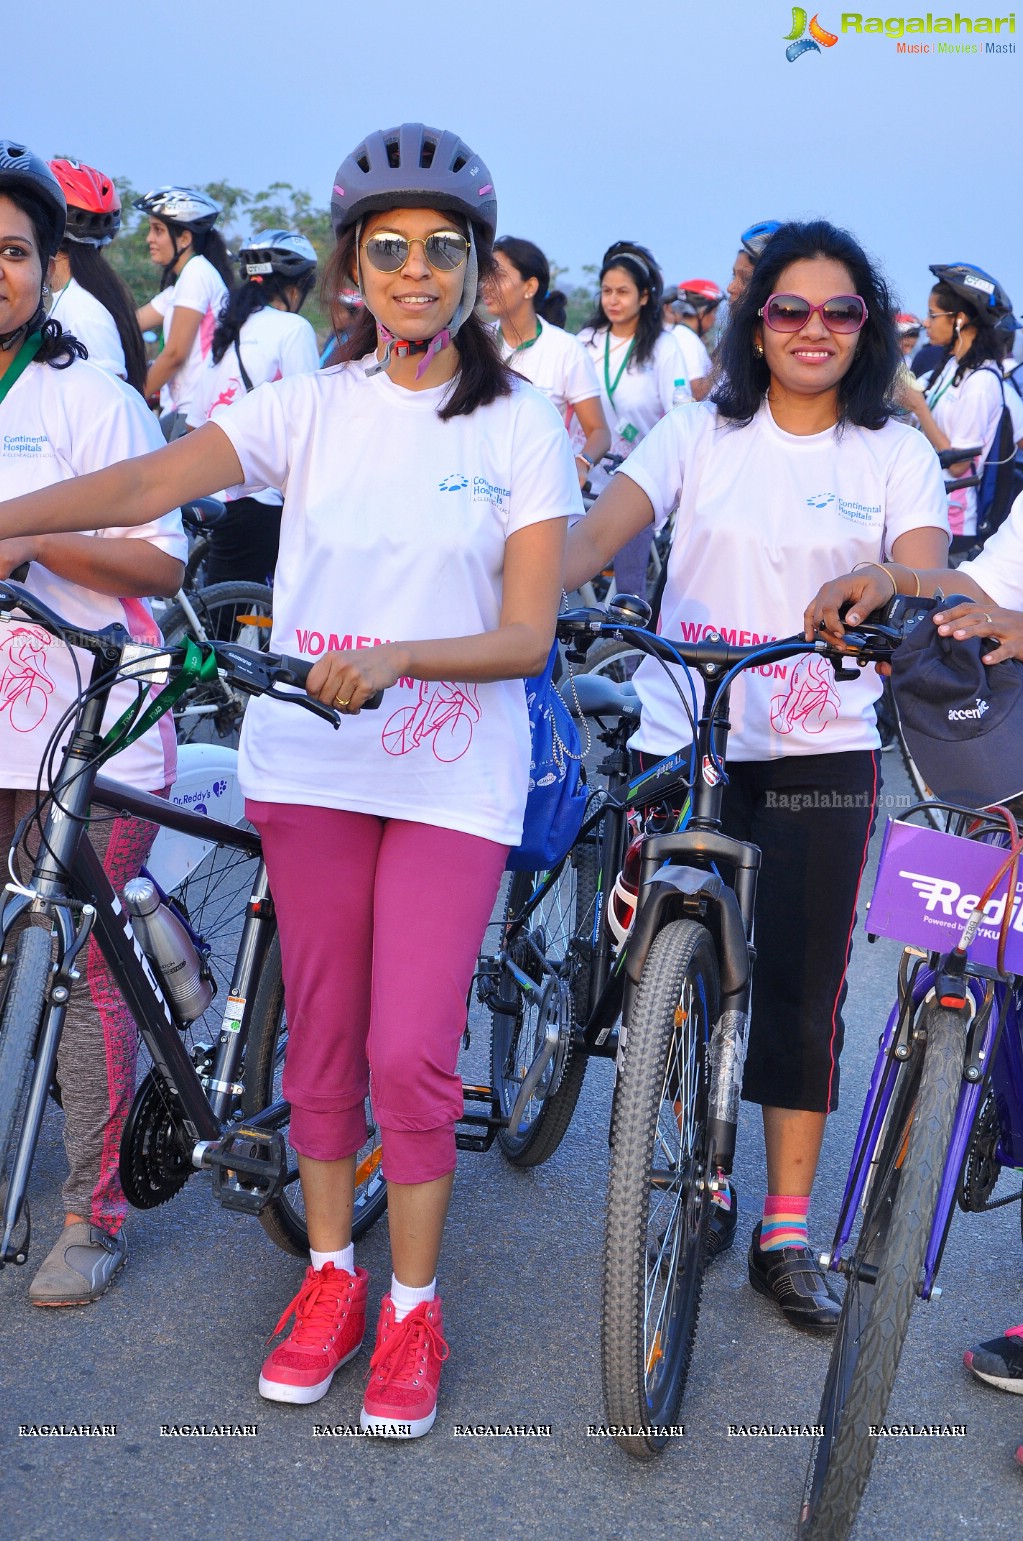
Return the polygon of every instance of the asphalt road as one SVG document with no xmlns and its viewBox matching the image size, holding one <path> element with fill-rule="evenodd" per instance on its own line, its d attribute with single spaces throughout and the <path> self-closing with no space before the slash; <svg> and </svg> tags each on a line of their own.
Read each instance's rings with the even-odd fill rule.
<svg viewBox="0 0 1023 1541">
<path fill-rule="evenodd" d="M 300 1279 L 300 1264 L 275 1250 L 255 1221 L 215 1209 L 204 1178 L 195 1178 L 171 1205 L 130 1219 L 130 1265 L 102 1302 L 81 1311 L 38 1311 L 27 1304 L 30 1267 L 0 1275 L 3 1346 L 0 1368 L 0 1534 L 12 1541 L 235 1537 L 457 1538 L 496 1534 L 565 1538 L 702 1537 L 764 1541 L 793 1536 L 807 1454 L 806 1439 L 734 1436 L 729 1425 L 813 1423 L 828 1355 L 828 1344 L 790 1328 L 746 1283 L 745 1248 L 764 1188 L 762 1140 L 756 1117 L 746 1108 L 739 1142 L 740 1240 L 708 1275 L 692 1374 L 682 1412 L 686 1433 L 652 1464 L 633 1463 L 611 1440 L 586 1434 L 602 1418 L 598 1312 L 610 1065 L 591 1064 L 579 1111 L 561 1148 L 546 1166 L 528 1173 L 509 1169 L 497 1152 L 461 1155 L 441 1277 L 451 1358 L 445 1370 L 438 1423 L 428 1439 L 405 1446 L 314 1436 L 314 1425 L 357 1423 L 367 1352 L 339 1374 L 325 1401 L 308 1410 L 265 1403 L 255 1389 L 266 1337 Z M 1023 1435 L 1023 1403 L 973 1382 L 960 1363 L 963 1348 L 1023 1318 L 1018 1207 L 979 1216 L 957 1214 L 942 1270 L 943 1298 L 916 1310 L 890 1411 L 890 1420 L 967 1425 L 964 1438 L 894 1439 L 879 1450 L 856 1538 L 1019 1537 L 1023 1475 L 1011 1455 Z M 867 944 L 860 934 L 854 955 L 841 1109 L 831 1118 L 811 1224 L 815 1245 L 828 1246 L 877 1035 L 890 998 L 897 947 Z M 60 1117 L 53 1112 L 34 1173 L 34 1262 L 42 1258 L 59 1225 Z M 374 1302 L 390 1280 L 386 1228 L 382 1223 L 359 1247 Z M 456 1424 L 550 1424 L 549 1438 L 459 1438 Z M 19 1435 L 19 1425 L 116 1424 L 112 1437 L 46 1438 Z M 185 1438 L 161 1435 L 162 1424 L 257 1425 L 248 1438 Z M 905 793 L 901 773 L 886 755 L 889 794 Z M 474 1020 L 473 1061 L 485 1038 L 485 1022 Z"/>
</svg>

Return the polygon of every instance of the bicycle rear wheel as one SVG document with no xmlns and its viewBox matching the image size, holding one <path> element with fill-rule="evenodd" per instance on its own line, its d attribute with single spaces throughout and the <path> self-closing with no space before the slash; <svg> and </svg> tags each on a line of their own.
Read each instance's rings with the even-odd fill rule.
<svg viewBox="0 0 1023 1541">
<path fill-rule="evenodd" d="M 503 1116 L 510 1116 L 525 1076 L 542 1044 L 549 1021 L 560 1021 L 564 1040 L 523 1113 L 516 1129 L 504 1128 L 497 1135 L 503 1155 L 514 1165 L 531 1166 L 547 1161 L 562 1141 L 577 1104 L 586 1071 L 587 1055 L 573 1048 L 569 1036 L 572 1026 L 587 1020 L 598 865 L 596 837 L 592 835 L 576 844 L 552 887 L 530 915 L 511 947 L 512 961 L 537 984 L 535 991 L 526 991 L 508 970 L 503 970 L 492 1015 L 491 1046 L 491 1076 Z M 524 910 L 545 874 L 514 873 L 509 888 L 502 930 Z M 559 972 L 569 965 L 567 990 L 559 989 L 558 980 L 542 967 L 544 958 Z M 566 1003 L 570 1006 L 571 1025 L 561 1020 Z"/>
<path fill-rule="evenodd" d="M 15 945 L 14 958 L 4 985 L 2 1007 L 0 1011 L 0 1179 L 4 1175 L 19 1138 L 46 1002 L 46 992 L 51 966 L 51 942 L 49 930 L 39 926 L 28 925 L 22 932 Z"/>
<path fill-rule="evenodd" d="M 631 1455 L 646 1459 L 664 1448 L 686 1384 L 694 1344 L 705 1268 L 710 1196 L 705 1186 L 710 1036 L 719 1011 L 719 973 L 713 942 L 705 926 L 679 919 L 666 925 L 654 940 L 640 980 L 620 1057 L 609 1170 L 602 1298 L 601 1351 L 605 1407 L 609 1423 L 629 1429 L 618 1441 Z"/>
<path fill-rule="evenodd" d="M 646 655 L 643 651 L 626 642 L 608 638 L 597 641 L 587 651 L 585 664 L 577 669 L 578 673 L 599 675 L 619 684 L 630 681 Z"/>
<path fill-rule="evenodd" d="M 843 1541 L 852 1528 L 868 1481 L 876 1443 L 869 1429 L 882 1423 L 893 1388 L 931 1232 L 961 1084 L 966 1030 L 960 1014 L 931 1004 L 925 1016 L 926 1048 L 903 1067 L 878 1147 L 877 1163 L 854 1256 L 817 1422 L 826 1432 L 813 1441 L 797 1534 L 805 1541 Z"/>
<path fill-rule="evenodd" d="M 265 653 L 269 650 L 272 613 L 272 590 L 263 585 L 239 581 L 212 585 L 188 595 L 207 640 L 231 642 Z M 218 678 L 193 683 L 178 700 L 172 711 L 179 742 L 212 742 L 230 747 L 237 745 L 248 696 Z M 176 603 L 160 619 L 165 643 L 180 647 L 187 639 L 198 640 L 196 630 L 181 605 Z"/>
<path fill-rule="evenodd" d="M 245 1062 L 242 1110 L 247 1117 L 261 1111 L 282 1096 L 281 1085 L 287 1042 L 287 1025 L 279 939 L 275 937 L 263 968 L 255 1000 Z M 380 1132 L 373 1120 L 367 1097 L 367 1139 L 357 1156 L 355 1201 L 352 1232 L 353 1241 L 363 1235 L 385 1211 L 387 1202 L 386 1185 L 382 1170 Z M 308 1254 L 309 1242 L 297 1160 L 289 1145 L 289 1178 L 282 1196 L 268 1205 L 258 1218 L 274 1244 L 295 1256 L 304 1257 Z M 288 1115 L 276 1127 L 287 1137 Z"/>
</svg>

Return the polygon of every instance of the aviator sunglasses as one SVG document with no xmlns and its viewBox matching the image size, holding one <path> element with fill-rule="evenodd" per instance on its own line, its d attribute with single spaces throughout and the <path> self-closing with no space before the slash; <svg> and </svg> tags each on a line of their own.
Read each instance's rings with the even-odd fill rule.
<svg viewBox="0 0 1023 1541">
<path fill-rule="evenodd" d="M 785 333 L 795 333 L 802 329 L 814 313 L 819 313 L 826 328 L 834 334 L 851 334 L 861 330 L 869 314 L 865 303 L 859 295 L 841 295 L 832 297 L 818 305 L 811 305 L 809 301 L 799 295 L 784 293 L 773 293 L 757 313 L 772 330 Z"/>
<path fill-rule="evenodd" d="M 439 271 L 451 271 L 458 268 L 466 259 L 469 247 L 467 239 L 457 230 L 441 229 L 424 238 L 415 237 L 409 238 L 392 231 L 382 230 L 376 231 L 361 244 L 370 264 L 378 271 L 389 273 L 400 271 L 408 262 L 413 244 L 422 245 L 425 258 L 432 268 Z"/>
</svg>

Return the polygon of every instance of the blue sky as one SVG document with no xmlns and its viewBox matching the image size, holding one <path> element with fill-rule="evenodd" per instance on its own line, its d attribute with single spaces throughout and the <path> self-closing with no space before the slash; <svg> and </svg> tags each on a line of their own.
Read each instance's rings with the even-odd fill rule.
<svg viewBox="0 0 1023 1541">
<path fill-rule="evenodd" d="M 793 7 L 781 0 L 550 0 L 543 10 L 519 6 L 451 6 L 396 0 L 368 8 L 312 0 L 293 8 L 263 0 L 176 0 L 169 6 L 102 0 L 98 10 L 75 0 L 50 0 L 31 68 L 8 71 L 3 129 L 44 153 L 70 152 L 138 185 L 223 179 L 254 190 L 278 178 L 306 188 L 325 204 L 337 163 L 367 130 L 414 118 L 457 129 L 489 164 L 499 193 L 501 231 L 529 236 L 575 277 L 615 239 L 639 239 L 655 250 L 669 282 L 699 275 L 727 281 L 741 228 L 759 218 L 821 214 L 847 226 L 882 261 L 903 303 L 917 311 L 926 303 L 930 261 L 974 260 L 997 275 L 1023 311 L 1023 242 L 1018 151 L 1023 80 L 1023 11 L 1013 54 L 1002 56 L 901 56 L 891 38 L 844 34 L 835 46 L 786 61 Z M 842 12 L 826 0 L 819 24 L 837 35 Z M 917 14 L 895 1 L 877 14 Z"/>
</svg>

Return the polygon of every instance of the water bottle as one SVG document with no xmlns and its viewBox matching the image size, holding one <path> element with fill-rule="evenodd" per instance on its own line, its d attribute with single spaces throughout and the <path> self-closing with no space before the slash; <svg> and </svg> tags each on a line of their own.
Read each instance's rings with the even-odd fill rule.
<svg viewBox="0 0 1023 1541">
<path fill-rule="evenodd" d="M 124 904 L 131 918 L 133 931 L 166 992 L 179 1021 L 186 1025 L 197 1019 L 208 1007 L 215 992 L 213 982 L 203 972 L 195 945 L 180 918 L 161 901 L 160 894 L 150 877 L 139 877 L 128 882 L 123 891 Z"/>
</svg>

